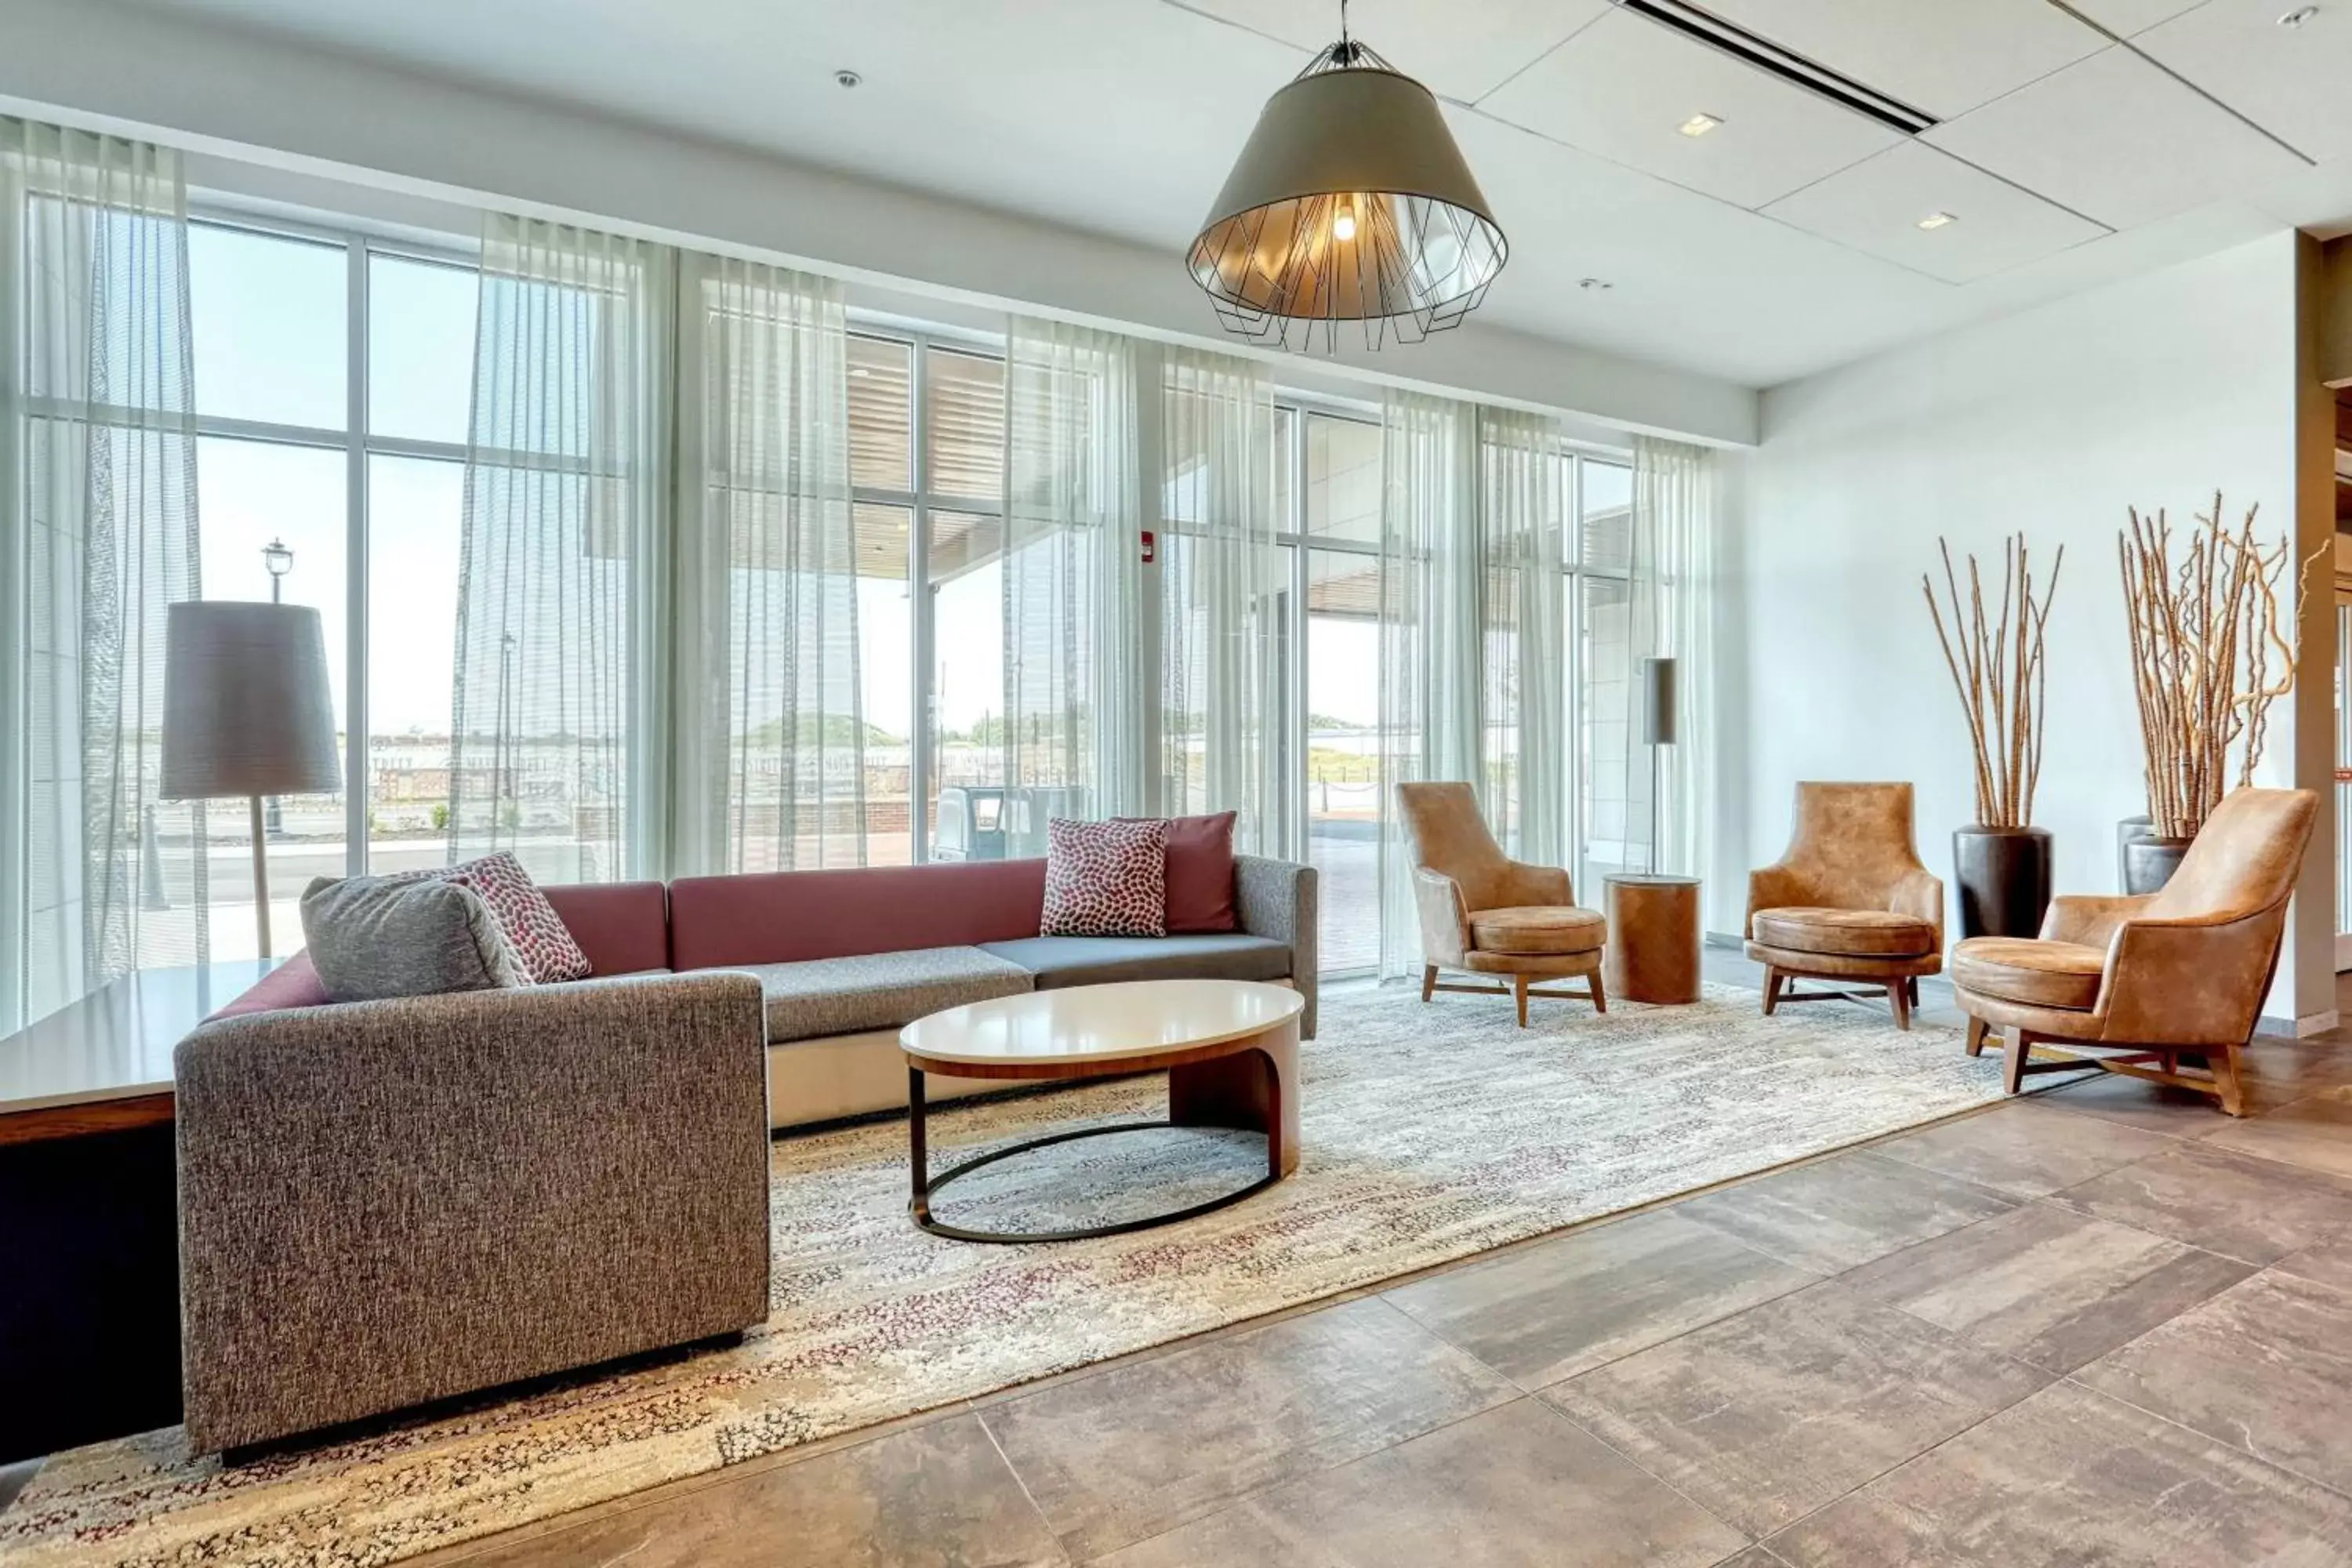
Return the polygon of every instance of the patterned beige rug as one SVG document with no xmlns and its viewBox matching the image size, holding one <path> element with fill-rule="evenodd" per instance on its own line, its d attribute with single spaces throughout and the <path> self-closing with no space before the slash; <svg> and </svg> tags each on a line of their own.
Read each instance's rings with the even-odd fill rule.
<svg viewBox="0 0 2352 1568">
<path fill-rule="evenodd" d="M 774 1306 L 769 1323 L 739 1347 L 502 1402 L 233 1470 L 189 1458 L 176 1428 L 53 1458 L 0 1521 L 0 1557 L 13 1564 L 383 1563 L 698 1472 L 1181 1337 L 1945 1116 L 1999 1096 L 1998 1063 L 1964 1056 L 1956 1031 L 1925 1026 L 1906 1036 L 1864 1009 L 1829 1003 L 1759 1018 L 1753 993 L 1713 987 L 1704 1003 L 1685 1008 L 1546 1006 L 1522 1033 L 1507 1005 L 1452 995 L 1426 1007 L 1408 992 L 1363 990 L 1327 999 L 1320 1037 L 1303 1052 L 1303 1164 L 1295 1177 L 1235 1206 L 1179 1226 L 1055 1247 L 980 1247 L 925 1236 L 907 1220 L 904 1123 L 873 1125 L 780 1142 L 773 1150 Z M 1118 1210 L 1025 1196 L 1147 1185 L 1152 1205 L 1241 1184 L 1264 1158 L 1255 1139 L 1139 1134 L 1083 1142 L 1006 1162 L 940 1210 L 943 1217 L 988 1226 L 1101 1221 Z M 1022 1137 L 1079 1119 L 1156 1115 L 1164 1097 L 1153 1079 L 940 1112 L 933 1152 Z"/>
</svg>

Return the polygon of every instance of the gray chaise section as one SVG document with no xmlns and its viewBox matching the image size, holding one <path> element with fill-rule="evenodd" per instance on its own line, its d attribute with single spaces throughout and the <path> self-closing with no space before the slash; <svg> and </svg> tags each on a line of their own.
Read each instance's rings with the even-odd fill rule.
<svg viewBox="0 0 2352 1568">
<path fill-rule="evenodd" d="M 768 1133 L 761 985 L 748 974 L 712 972 L 314 1007 L 221 1019 L 194 1033 L 176 1048 L 184 1391 L 188 1436 L 196 1452 L 255 1444 L 462 1393 L 739 1331 L 765 1321 L 769 1283 Z"/>
</svg>

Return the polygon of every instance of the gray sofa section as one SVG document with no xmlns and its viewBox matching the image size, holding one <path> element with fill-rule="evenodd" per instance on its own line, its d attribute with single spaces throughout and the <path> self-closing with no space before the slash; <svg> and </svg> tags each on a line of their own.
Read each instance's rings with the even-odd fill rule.
<svg viewBox="0 0 2352 1568">
<path fill-rule="evenodd" d="M 929 1014 L 975 1002 L 1025 993 L 1034 988 L 1030 970 L 976 947 L 960 946 L 750 966 L 744 970 L 760 980 L 765 998 L 768 1041 L 772 1046 L 831 1036 L 903 1026 Z"/>
<path fill-rule="evenodd" d="M 1276 981 L 1291 975 L 1291 951 L 1286 943 L 1268 937 L 1223 933 L 1173 935 L 1158 938 L 1094 938 L 1044 936 L 982 944 L 982 952 L 1021 967 L 1038 989 L 1155 979 L 1219 979 L 1246 981 Z"/>
<path fill-rule="evenodd" d="M 175 1052 L 185 1420 L 196 1452 L 252 1445 L 457 1394 L 739 1331 L 765 1321 L 769 1291 L 768 1134 L 761 984 L 744 974 L 714 972 L 392 1000 L 219 1018 L 184 1039 Z"/>
</svg>

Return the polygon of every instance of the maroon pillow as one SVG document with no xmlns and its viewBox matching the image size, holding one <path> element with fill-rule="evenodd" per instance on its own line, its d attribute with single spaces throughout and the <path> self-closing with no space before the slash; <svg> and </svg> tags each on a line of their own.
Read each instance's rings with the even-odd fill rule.
<svg viewBox="0 0 2352 1568">
<path fill-rule="evenodd" d="M 1234 931 L 1238 926 L 1234 896 L 1235 870 L 1232 840 L 1236 813 L 1229 812 L 1170 819 L 1166 862 L 1166 927 L 1170 934 Z"/>
<path fill-rule="evenodd" d="M 1086 822 L 1056 818 L 1049 820 L 1047 867 L 1040 934 L 1076 936 L 1161 936 L 1166 934 L 1165 881 L 1169 824 L 1157 820 Z"/>
</svg>

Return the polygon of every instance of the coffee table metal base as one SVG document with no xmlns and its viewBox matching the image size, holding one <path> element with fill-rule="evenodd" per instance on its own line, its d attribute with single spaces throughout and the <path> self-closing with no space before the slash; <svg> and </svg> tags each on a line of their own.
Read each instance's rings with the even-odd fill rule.
<svg viewBox="0 0 2352 1568">
<path fill-rule="evenodd" d="M 909 1101 L 914 1184 L 908 1210 L 918 1226 L 938 1236 L 971 1242 L 1024 1244 L 1082 1240 L 1130 1233 L 1204 1215 L 1243 1201 L 1279 1181 L 1283 1173 L 1271 1164 L 1263 1177 L 1226 1194 L 1182 1208 L 1101 1226 L 1041 1232 L 984 1231 L 950 1224 L 932 1215 L 929 1199 L 950 1183 L 976 1170 L 1026 1152 L 1068 1142 L 1117 1134 L 1189 1127 L 1171 1121 L 1129 1122 L 1057 1132 L 1006 1146 L 961 1163 L 933 1177 L 928 1173 L 927 1122 L 921 1069 L 909 1068 Z"/>
</svg>

